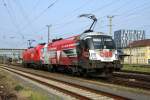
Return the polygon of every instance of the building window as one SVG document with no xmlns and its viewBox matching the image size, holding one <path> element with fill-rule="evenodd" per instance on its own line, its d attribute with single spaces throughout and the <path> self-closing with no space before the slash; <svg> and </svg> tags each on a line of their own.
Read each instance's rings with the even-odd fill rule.
<svg viewBox="0 0 150 100">
<path fill-rule="evenodd" d="M 148 64 L 150 64 L 150 59 L 148 59 Z"/>
<path fill-rule="evenodd" d="M 142 58 L 144 55 L 145 57 L 145 53 L 141 53 Z"/>
</svg>

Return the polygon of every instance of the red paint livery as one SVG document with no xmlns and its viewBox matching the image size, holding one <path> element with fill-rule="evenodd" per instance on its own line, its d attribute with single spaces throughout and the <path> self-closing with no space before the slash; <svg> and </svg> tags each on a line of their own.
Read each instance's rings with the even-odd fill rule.
<svg viewBox="0 0 150 100">
<path fill-rule="evenodd" d="M 23 55 L 23 62 L 29 64 L 38 64 L 42 63 L 41 54 L 41 49 L 42 49 L 44 45 L 42 44 L 37 45 L 36 47 L 27 49 L 24 51 L 22 57 Z"/>
<path fill-rule="evenodd" d="M 77 55 L 75 53 L 76 47 L 78 40 L 76 38 L 79 36 L 75 36 L 73 37 L 72 37 L 65 39 L 53 42 L 48 44 L 48 53 L 49 51 L 51 55 L 50 56 L 50 63 L 56 65 L 72 65 L 74 61 L 75 63 L 77 60 Z M 72 51 L 72 55 L 71 53 Z M 54 56 L 51 56 L 52 55 Z"/>
<path fill-rule="evenodd" d="M 82 74 L 95 75 L 102 75 L 106 76 L 112 73 L 117 67 L 120 68 L 120 64 L 118 58 L 114 42 L 111 36 L 105 35 L 101 33 L 95 32 L 91 32 L 87 33 L 83 33 L 83 34 L 64 39 L 59 39 L 45 45 L 46 44 L 40 44 L 33 48 L 26 49 L 23 53 L 23 63 L 26 65 L 37 65 L 36 69 L 37 68 L 41 68 L 45 69 L 45 68 L 51 71 L 58 71 L 62 70 L 70 73 L 84 75 Z"/>
</svg>

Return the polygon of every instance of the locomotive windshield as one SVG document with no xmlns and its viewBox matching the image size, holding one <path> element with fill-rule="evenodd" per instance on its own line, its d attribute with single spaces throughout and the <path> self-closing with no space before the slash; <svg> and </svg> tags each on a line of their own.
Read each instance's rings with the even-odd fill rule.
<svg viewBox="0 0 150 100">
<path fill-rule="evenodd" d="M 100 36 L 102 37 L 93 38 L 93 41 L 94 49 L 115 49 L 115 44 L 111 37 L 105 36 Z"/>
<path fill-rule="evenodd" d="M 88 42 L 86 42 L 89 48 L 92 49 L 115 49 L 115 44 L 111 36 L 92 36 L 91 38 L 86 40 Z"/>
</svg>

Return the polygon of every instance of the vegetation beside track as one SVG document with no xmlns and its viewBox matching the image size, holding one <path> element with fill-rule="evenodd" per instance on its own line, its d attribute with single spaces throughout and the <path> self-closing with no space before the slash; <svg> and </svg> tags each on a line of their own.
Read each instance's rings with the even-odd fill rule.
<svg viewBox="0 0 150 100">
<path fill-rule="evenodd" d="M 150 65 L 145 65 L 147 66 L 143 65 L 134 65 L 130 64 L 132 65 L 126 64 L 124 65 L 123 66 L 122 70 L 125 71 L 133 71 L 138 72 L 149 73 L 150 75 Z"/>
<path fill-rule="evenodd" d="M 49 97 L 43 93 L 39 91 L 33 90 L 31 87 L 27 86 L 26 86 L 20 82 L 20 81 L 16 79 L 6 72 L 0 69 L 0 92 L 1 90 L 0 96 L 0 100 L 12 98 L 9 100 L 13 99 L 14 100 L 49 100 Z"/>
</svg>

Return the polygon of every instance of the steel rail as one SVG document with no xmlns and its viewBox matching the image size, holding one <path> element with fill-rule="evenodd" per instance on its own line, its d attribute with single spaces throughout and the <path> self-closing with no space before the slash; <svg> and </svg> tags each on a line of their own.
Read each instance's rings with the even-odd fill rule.
<svg viewBox="0 0 150 100">
<path fill-rule="evenodd" d="M 110 99 L 108 98 L 119 99 L 119 100 L 128 99 L 126 98 L 110 94 L 104 93 L 103 92 L 101 93 L 98 91 L 90 89 L 77 85 L 73 84 L 58 80 L 54 79 L 44 76 L 41 76 L 43 75 L 33 73 L 20 70 L 14 68 L 6 67 L 0 67 L 3 68 L 7 70 L 15 73 L 28 78 L 32 80 L 36 81 L 40 83 L 55 89 L 59 91 L 69 95 L 78 99 L 83 100 L 89 100 L 93 99 L 98 100 L 101 98 L 105 98 Z M 25 74 L 22 73 L 25 73 L 40 77 L 46 79 L 57 82 L 57 84 L 60 84 L 58 85 L 62 84 L 62 86 L 65 85 L 70 86 L 68 87 L 72 87 L 76 89 L 79 89 L 78 92 L 79 93 L 75 93 L 78 91 L 75 92 L 76 91 L 70 91 L 71 88 L 68 90 L 65 86 L 65 89 L 61 87 L 51 84 L 44 82 L 38 79 L 36 79 Z"/>
</svg>

